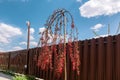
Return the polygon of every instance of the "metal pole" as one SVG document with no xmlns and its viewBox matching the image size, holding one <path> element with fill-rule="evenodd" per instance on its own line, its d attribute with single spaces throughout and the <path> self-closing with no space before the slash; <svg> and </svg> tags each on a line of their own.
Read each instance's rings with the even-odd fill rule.
<svg viewBox="0 0 120 80">
<path fill-rule="evenodd" d="M 66 17 L 64 15 L 64 48 L 65 54 L 66 52 Z M 66 58 L 67 54 L 66 53 L 65 56 L 65 80 L 67 80 L 67 69 Z"/>
<path fill-rule="evenodd" d="M 30 21 L 26 21 L 28 22 L 26 23 L 28 27 L 28 34 L 27 45 L 27 50 L 29 50 L 29 46 L 30 36 Z"/>
<path fill-rule="evenodd" d="M 120 23 L 119 21 L 119 25 L 116 32 L 116 36 L 119 32 L 120 30 Z"/>
<path fill-rule="evenodd" d="M 110 24 L 108 24 L 108 37 L 110 34 Z"/>
<path fill-rule="evenodd" d="M 27 61 L 26 70 L 26 74 L 29 74 L 29 50 L 30 38 L 30 21 L 27 21 L 26 23 L 28 27 L 28 31 L 27 42 Z"/>
</svg>

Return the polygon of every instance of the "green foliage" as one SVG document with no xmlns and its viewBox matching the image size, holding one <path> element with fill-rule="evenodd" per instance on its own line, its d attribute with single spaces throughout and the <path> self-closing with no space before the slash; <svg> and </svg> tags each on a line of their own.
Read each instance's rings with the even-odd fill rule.
<svg viewBox="0 0 120 80">
<path fill-rule="evenodd" d="M 33 76 L 28 75 L 16 74 L 14 72 L 5 70 L 1 70 L 0 72 L 1 72 L 7 75 L 13 76 L 13 80 L 35 80 L 35 77 Z"/>
<path fill-rule="evenodd" d="M 27 76 L 27 80 L 35 80 L 35 76 Z"/>
<path fill-rule="evenodd" d="M 12 71 L 6 71 L 8 70 L 4 71 L 0 71 L 1 72 L 8 75 L 12 76 L 16 76 L 15 75 Z"/>
<path fill-rule="evenodd" d="M 27 80 L 27 77 L 25 76 L 16 76 L 12 79 L 15 80 Z"/>
<path fill-rule="evenodd" d="M 18 75 L 18 76 L 13 77 L 13 80 L 35 80 L 35 77 L 31 76 L 22 75 Z"/>
</svg>

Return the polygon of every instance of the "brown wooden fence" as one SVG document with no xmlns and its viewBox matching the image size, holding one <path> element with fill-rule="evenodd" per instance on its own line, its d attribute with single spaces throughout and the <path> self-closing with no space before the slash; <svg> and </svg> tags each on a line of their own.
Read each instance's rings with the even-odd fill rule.
<svg viewBox="0 0 120 80">
<path fill-rule="evenodd" d="M 103 38 L 95 39 L 80 41 L 79 42 L 80 57 L 81 61 L 80 72 L 81 70 L 80 75 L 81 76 L 77 76 L 77 73 L 74 71 L 72 71 L 71 63 L 69 58 L 67 55 L 67 64 L 68 80 L 120 80 L 120 35 L 116 35 L 118 36 L 111 36 Z M 17 72 L 22 73 L 26 72 L 25 71 L 24 65 L 26 64 L 26 56 L 27 52 L 26 50 L 22 50 L 22 51 L 9 52 L 5 54 L 0 54 L 0 68 L 4 69 L 8 69 Z M 36 66 L 36 62 L 34 61 L 35 55 L 40 55 L 36 53 L 36 49 L 30 49 L 29 58 L 29 74 L 32 75 L 42 78 L 46 80 L 64 80 L 64 72 L 62 75 L 60 78 L 61 79 L 57 79 L 54 72 L 54 68 L 52 71 L 48 70 L 44 71 L 39 68 Z M 39 53 L 40 49 L 39 47 L 38 53 Z"/>
</svg>

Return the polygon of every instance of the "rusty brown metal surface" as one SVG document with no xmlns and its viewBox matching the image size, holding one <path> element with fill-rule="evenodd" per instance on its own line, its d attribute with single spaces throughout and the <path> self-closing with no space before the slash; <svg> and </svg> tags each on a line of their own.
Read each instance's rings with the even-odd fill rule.
<svg viewBox="0 0 120 80">
<path fill-rule="evenodd" d="M 100 38 L 98 41 L 98 48 L 97 61 L 98 61 L 97 64 L 97 80 L 104 80 L 104 75 L 105 71 L 104 73 L 105 60 L 105 56 L 104 53 L 105 55 L 104 50 L 104 42 L 103 38 Z"/>
<path fill-rule="evenodd" d="M 116 77 L 115 75 L 116 80 L 119 80 L 120 78 L 120 35 L 116 36 L 117 41 L 116 39 L 116 54 L 115 57 L 116 55 L 115 63 L 115 67 Z"/>
<path fill-rule="evenodd" d="M 80 75 L 78 76 L 76 72 L 72 70 L 72 65 L 69 56 L 69 54 L 67 54 L 67 67 L 68 77 L 67 75 L 68 80 L 120 80 L 120 35 L 116 35 L 118 36 L 110 36 L 105 38 L 91 39 L 92 40 L 79 41 L 80 59 L 81 63 L 80 68 Z M 8 70 L 8 69 L 13 71 L 21 73 L 25 73 L 25 69 L 24 66 L 26 63 L 26 58 L 27 50 L 22 50 L 24 51 L 17 51 L 4 53 L 0 53 L 0 69 Z M 57 79 L 55 74 L 54 72 L 54 68 L 53 70 L 47 69 L 49 70 L 44 71 L 39 68 L 36 63 L 37 63 L 34 59 L 34 57 L 39 55 L 40 53 L 40 47 L 37 51 L 35 47 L 35 49 L 30 49 L 29 60 L 29 75 L 33 75 L 42 78 L 46 79 L 44 80 L 64 80 L 64 72 L 62 75 L 59 79 Z M 39 57 L 35 58 L 38 59 L 38 58 Z M 54 58 L 52 59 L 55 60 Z M 54 53 L 53 56 L 54 57 Z"/>
<path fill-rule="evenodd" d="M 112 41 L 112 37 L 110 35 L 107 39 L 107 47 L 106 60 L 106 80 L 112 80 L 112 76 L 113 78 L 112 73 L 112 66 L 113 68 L 112 62 L 113 64 L 112 60 L 113 60 L 112 56 L 113 52 Z"/>
<path fill-rule="evenodd" d="M 95 71 L 96 73 L 95 67 L 96 69 L 96 62 L 95 64 L 96 58 L 96 44 L 94 43 L 96 43 L 95 39 L 92 39 L 91 42 L 91 48 L 90 61 L 90 80 L 95 80 L 95 76 L 96 74 Z"/>
<path fill-rule="evenodd" d="M 84 48 L 83 61 L 83 66 L 82 64 L 83 68 L 83 80 L 88 80 L 88 66 L 89 68 L 88 63 L 88 52 L 89 54 L 88 49 L 88 40 L 85 40 L 84 43 Z"/>
</svg>

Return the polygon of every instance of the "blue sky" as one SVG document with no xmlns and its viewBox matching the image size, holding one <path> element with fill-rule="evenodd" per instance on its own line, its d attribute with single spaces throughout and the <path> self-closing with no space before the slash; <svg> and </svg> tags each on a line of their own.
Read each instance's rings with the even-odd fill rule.
<svg viewBox="0 0 120 80">
<path fill-rule="evenodd" d="M 26 21 L 29 20 L 30 20 L 31 24 L 31 41 L 30 39 L 31 48 L 36 47 L 39 38 L 39 34 L 38 34 L 41 28 L 43 28 L 46 21 L 49 15 L 50 16 L 51 15 L 53 11 L 59 8 L 64 8 L 68 10 L 72 14 L 74 18 L 75 24 L 79 31 L 79 39 L 81 40 L 90 39 L 96 36 L 92 33 L 92 30 L 96 31 L 99 35 L 103 36 L 107 34 L 107 25 L 110 24 L 111 31 L 110 32 L 111 35 L 114 35 L 116 31 L 120 21 L 120 0 L 104 0 L 104 3 L 103 0 L 0 0 L 0 51 L 7 51 L 14 50 L 25 49 L 26 48 L 27 34 L 27 30 Z"/>
</svg>

